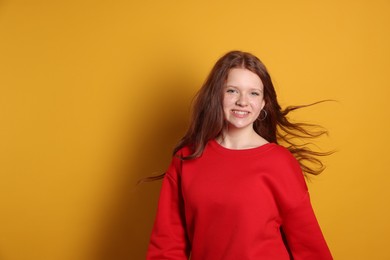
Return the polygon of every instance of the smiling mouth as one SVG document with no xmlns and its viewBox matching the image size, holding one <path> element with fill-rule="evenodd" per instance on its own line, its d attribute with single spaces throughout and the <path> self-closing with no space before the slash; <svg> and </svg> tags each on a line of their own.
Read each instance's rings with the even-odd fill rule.
<svg viewBox="0 0 390 260">
<path fill-rule="evenodd" d="M 250 113 L 248 111 L 244 111 L 232 110 L 233 113 L 239 115 L 246 115 Z"/>
</svg>

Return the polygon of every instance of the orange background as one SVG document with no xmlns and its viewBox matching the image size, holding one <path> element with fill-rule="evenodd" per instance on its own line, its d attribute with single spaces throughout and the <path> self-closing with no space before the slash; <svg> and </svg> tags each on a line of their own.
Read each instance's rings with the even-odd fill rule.
<svg viewBox="0 0 390 260">
<path fill-rule="evenodd" d="M 308 1 L 111 1 L 72 1 L 60 2 L 39 1 L 0 1 L 0 12 L 0 258 L 6 260 L 30 260 L 143 259 L 155 214 L 160 182 L 135 186 L 137 179 L 165 170 L 169 162 L 172 148 L 185 131 L 191 99 L 204 80 L 215 61 L 228 50 L 237 49 L 253 52 L 263 60 L 273 76 L 281 104 L 303 104 L 327 98 L 338 99 L 338 103 L 323 104 L 295 113 L 294 119 L 323 124 L 330 132 L 331 136 L 320 140 L 319 145 L 324 149 L 338 149 L 337 153 L 326 159 L 328 167 L 324 174 L 309 183 L 313 204 L 325 236 L 336 259 L 390 259 L 388 245 L 390 230 L 389 220 L 390 174 L 387 158 L 390 128 L 389 104 L 390 32 L 390 2 L 385 0 L 363 1 Z"/>
</svg>

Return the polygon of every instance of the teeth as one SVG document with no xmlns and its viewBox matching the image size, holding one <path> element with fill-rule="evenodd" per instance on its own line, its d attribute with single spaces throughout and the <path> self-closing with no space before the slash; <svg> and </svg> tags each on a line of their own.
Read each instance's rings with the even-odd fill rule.
<svg viewBox="0 0 390 260">
<path fill-rule="evenodd" d="M 250 112 L 240 111 L 233 111 L 233 113 L 240 115 L 245 115 L 249 113 Z"/>
</svg>

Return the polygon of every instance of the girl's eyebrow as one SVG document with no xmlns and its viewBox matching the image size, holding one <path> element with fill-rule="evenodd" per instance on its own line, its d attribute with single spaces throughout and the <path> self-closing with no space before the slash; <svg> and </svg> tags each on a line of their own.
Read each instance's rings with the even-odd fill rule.
<svg viewBox="0 0 390 260">
<path fill-rule="evenodd" d="M 224 87 L 228 88 L 229 87 L 235 88 L 239 88 L 239 86 L 228 84 Z M 253 90 L 251 91 L 256 90 L 257 90 L 262 92 L 263 90 L 263 88 L 259 87 L 257 88 L 250 88 L 250 90 Z"/>
</svg>

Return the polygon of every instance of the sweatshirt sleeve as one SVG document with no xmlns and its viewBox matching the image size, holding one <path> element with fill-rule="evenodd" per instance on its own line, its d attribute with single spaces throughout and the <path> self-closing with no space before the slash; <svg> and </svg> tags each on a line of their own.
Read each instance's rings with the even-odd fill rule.
<svg viewBox="0 0 390 260">
<path fill-rule="evenodd" d="M 330 252 L 318 223 L 310 201 L 309 193 L 307 187 L 302 171 L 298 162 L 287 149 L 282 149 L 285 151 L 278 155 L 280 159 L 278 165 L 274 166 L 278 172 L 275 186 L 275 190 L 282 220 L 282 229 L 287 241 L 287 245 L 294 260 L 312 259 L 321 260 L 329 260 L 333 259 Z"/>
<path fill-rule="evenodd" d="M 283 221 L 282 228 L 287 240 L 288 246 L 294 260 L 312 259 L 321 260 L 329 260 L 333 259 L 322 233 L 319 225 L 317 221 L 311 205 L 308 192 L 306 194 L 300 204 L 296 207 L 288 211 L 283 217 Z"/>
<path fill-rule="evenodd" d="M 179 172 L 181 163 L 180 159 L 174 157 L 163 180 L 158 205 L 157 213 L 151 236 L 146 258 L 148 260 L 161 259 L 178 260 L 188 259 L 189 253 L 189 245 L 186 233 L 185 224 L 183 200 L 181 195 L 180 178 Z"/>
</svg>

